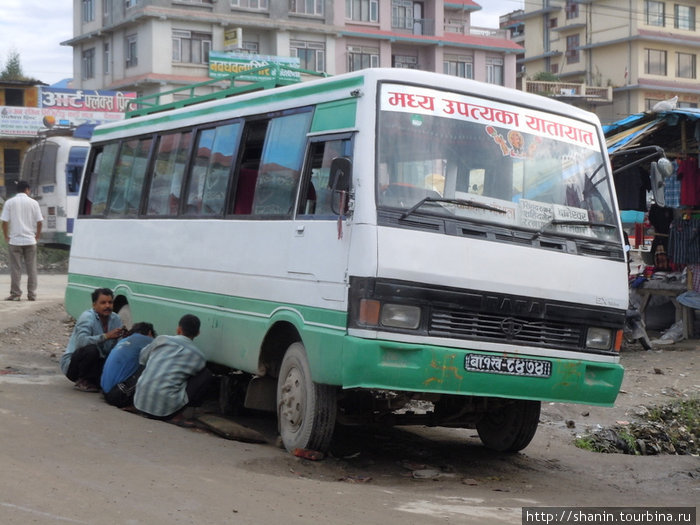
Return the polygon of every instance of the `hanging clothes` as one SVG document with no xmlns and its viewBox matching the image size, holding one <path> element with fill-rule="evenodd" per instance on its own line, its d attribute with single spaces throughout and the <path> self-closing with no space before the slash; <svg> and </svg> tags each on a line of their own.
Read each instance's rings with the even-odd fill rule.
<svg viewBox="0 0 700 525">
<path fill-rule="evenodd" d="M 690 207 L 700 206 L 700 169 L 698 169 L 698 162 L 697 158 L 690 158 L 679 161 L 678 177 L 681 179 L 681 187 L 680 204 L 684 206 L 692 206 Z"/>
<path fill-rule="evenodd" d="M 649 175 L 636 167 L 619 173 L 613 176 L 620 209 L 625 210 L 629 210 L 646 211 L 646 192 L 651 189 Z"/>
<path fill-rule="evenodd" d="M 700 263 L 700 218 L 692 218 L 688 219 L 674 219 L 670 227 L 668 247 L 668 254 L 673 262 L 677 264 L 695 264 Z"/>
<path fill-rule="evenodd" d="M 664 179 L 664 190 L 665 206 L 671 208 L 680 208 L 680 198 L 681 186 L 680 181 L 677 176 L 679 164 L 677 160 L 672 162 L 674 169 L 672 175 Z"/>
</svg>

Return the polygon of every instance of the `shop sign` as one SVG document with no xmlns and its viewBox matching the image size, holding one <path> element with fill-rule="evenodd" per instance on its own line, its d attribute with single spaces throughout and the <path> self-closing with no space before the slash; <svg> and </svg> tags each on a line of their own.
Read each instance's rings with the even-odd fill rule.
<svg viewBox="0 0 700 525">
<path fill-rule="evenodd" d="M 136 98 L 136 93 L 131 92 L 88 90 L 79 90 L 63 88 L 45 87 L 40 87 L 40 107 L 72 111 L 92 111 L 112 113 L 114 112 L 121 113 L 126 112 L 129 101 Z"/>
<path fill-rule="evenodd" d="M 235 73 L 243 73 L 236 79 L 247 81 L 256 81 L 273 78 L 275 74 L 275 66 L 300 68 L 300 61 L 298 57 L 284 57 L 235 53 L 209 52 L 209 78 L 223 78 Z M 279 72 L 280 77 L 289 80 L 299 81 L 301 77 L 299 72 L 281 68 Z M 247 71 L 271 65 L 267 68 L 247 74 Z"/>
</svg>

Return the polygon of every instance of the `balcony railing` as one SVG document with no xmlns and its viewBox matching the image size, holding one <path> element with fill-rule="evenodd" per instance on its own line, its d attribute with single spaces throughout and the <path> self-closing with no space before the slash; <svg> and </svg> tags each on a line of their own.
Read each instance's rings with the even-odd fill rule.
<svg viewBox="0 0 700 525">
<path fill-rule="evenodd" d="M 589 102 L 612 102 L 612 87 L 591 86 L 581 83 L 562 82 L 550 81 L 534 81 L 524 80 L 523 85 L 523 90 L 528 92 L 555 98 L 574 98 L 584 99 Z"/>
<path fill-rule="evenodd" d="M 444 31 L 447 33 L 455 33 L 467 35 L 492 37 L 494 38 L 509 39 L 509 30 L 505 29 L 500 29 L 480 27 L 471 26 L 465 23 L 457 21 L 447 21 L 444 26 Z"/>
</svg>

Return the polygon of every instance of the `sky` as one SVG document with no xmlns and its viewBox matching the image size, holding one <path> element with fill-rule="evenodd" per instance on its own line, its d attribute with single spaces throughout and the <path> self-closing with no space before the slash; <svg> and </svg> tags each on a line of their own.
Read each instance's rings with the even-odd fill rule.
<svg viewBox="0 0 700 525">
<path fill-rule="evenodd" d="M 72 39 L 72 16 L 73 0 L 0 0 L 0 70 L 4 68 L 10 53 L 17 50 L 24 75 L 51 84 L 72 77 L 72 48 L 68 46 L 61 46 L 60 42 Z M 472 26 L 498 28 L 499 16 L 523 7 L 523 0 L 475 0 L 483 9 L 472 13 Z"/>
</svg>

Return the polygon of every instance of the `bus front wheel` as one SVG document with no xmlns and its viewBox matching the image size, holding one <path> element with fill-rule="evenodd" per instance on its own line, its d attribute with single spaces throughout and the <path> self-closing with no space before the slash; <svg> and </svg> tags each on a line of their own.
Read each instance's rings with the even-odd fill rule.
<svg viewBox="0 0 700 525">
<path fill-rule="evenodd" d="M 536 432 L 539 421 L 541 403 L 537 401 L 521 400 L 515 400 L 486 414 L 476 425 L 477 432 L 482 442 L 486 447 L 499 452 L 516 452 L 525 448 L 533 438 Z"/>
<path fill-rule="evenodd" d="M 296 449 L 305 449 L 326 452 L 329 448 L 335 424 L 337 391 L 335 387 L 316 383 L 312 380 L 308 360 L 304 346 L 297 342 L 288 347 L 282 361 L 277 386 L 277 405 L 278 427 L 285 448 L 291 453 Z"/>
</svg>

